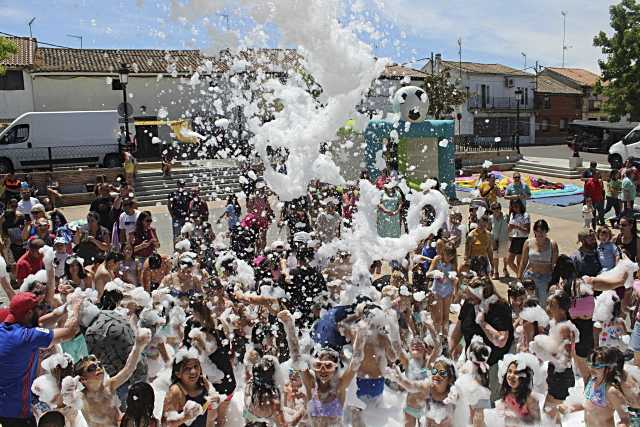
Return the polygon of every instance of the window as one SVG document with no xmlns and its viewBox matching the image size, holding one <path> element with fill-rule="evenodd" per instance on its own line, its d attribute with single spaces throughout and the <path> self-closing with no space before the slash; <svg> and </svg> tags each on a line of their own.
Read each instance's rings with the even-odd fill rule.
<svg viewBox="0 0 640 427">
<path fill-rule="evenodd" d="M 541 127 L 543 132 L 545 132 L 549 130 L 549 121 L 547 119 L 543 119 L 542 121 L 542 125 Z"/>
<path fill-rule="evenodd" d="M 636 143 L 640 142 L 640 130 L 635 130 L 637 131 L 634 131 L 624 138 L 624 144 L 627 145 Z"/>
<path fill-rule="evenodd" d="M 21 143 L 27 141 L 29 137 L 29 124 L 24 124 L 22 125 L 18 125 L 12 128 L 0 141 L 0 145 L 5 145 Z"/>
<path fill-rule="evenodd" d="M 575 108 L 578 110 L 582 110 L 582 98 L 580 96 L 576 96 L 575 99 Z"/>
<path fill-rule="evenodd" d="M 5 74 L 0 76 L 0 90 L 12 91 L 15 90 L 24 90 L 24 83 L 22 71 L 18 70 L 7 70 Z"/>
<path fill-rule="evenodd" d="M 551 97 L 548 95 L 544 95 L 543 102 L 543 108 L 546 109 L 551 109 Z"/>
<path fill-rule="evenodd" d="M 565 131 L 567 127 L 567 120 L 565 119 L 561 119 L 559 125 L 560 130 Z"/>
</svg>

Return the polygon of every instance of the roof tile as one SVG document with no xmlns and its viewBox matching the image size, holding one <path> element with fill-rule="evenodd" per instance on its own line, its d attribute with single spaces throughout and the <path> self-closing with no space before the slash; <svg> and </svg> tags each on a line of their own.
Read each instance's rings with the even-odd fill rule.
<svg viewBox="0 0 640 427">
<path fill-rule="evenodd" d="M 546 69 L 570 79 L 574 81 L 582 86 L 594 86 L 600 78 L 600 76 L 585 69 L 577 68 L 569 68 L 551 67 L 547 67 Z"/>
<path fill-rule="evenodd" d="M 17 47 L 17 53 L 9 56 L 3 60 L 0 61 L 0 64 L 6 67 L 14 68 L 27 67 L 31 67 L 34 63 L 35 54 L 37 46 L 37 42 L 35 38 L 21 37 L 5 37 L 15 43 Z"/>
<path fill-rule="evenodd" d="M 468 62 L 449 61 L 443 60 L 441 63 L 444 68 L 449 69 L 457 70 L 461 67 L 463 72 L 474 74 L 494 74 L 514 76 L 532 76 L 532 75 L 524 71 L 500 64 L 487 64 Z"/>
<path fill-rule="evenodd" d="M 576 95 L 581 95 L 582 92 L 571 87 L 547 75 L 539 75 L 537 79 L 537 93 L 559 94 Z"/>
</svg>

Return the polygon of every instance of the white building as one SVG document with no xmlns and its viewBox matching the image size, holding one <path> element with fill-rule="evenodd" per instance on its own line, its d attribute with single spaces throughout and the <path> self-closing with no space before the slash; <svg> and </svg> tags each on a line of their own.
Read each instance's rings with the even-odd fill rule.
<svg viewBox="0 0 640 427">
<path fill-rule="evenodd" d="M 410 85 L 415 85 L 420 87 L 424 87 L 424 79 L 426 75 L 424 72 L 397 64 L 386 66 L 384 72 L 374 83 L 369 91 L 365 100 L 359 109 L 364 112 L 368 112 L 372 114 L 378 114 L 383 113 L 383 117 L 388 113 L 392 112 L 392 104 L 391 100 L 396 91 L 403 86 Z"/>
<path fill-rule="evenodd" d="M 519 131 L 521 144 L 530 144 L 535 142 L 535 124 L 534 105 L 535 75 L 500 64 L 487 64 L 441 60 L 437 54 L 434 66 L 435 72 L 447 72 L 451 81 L 468 94 L 466 103 L 458 108 L 461 118 L 456 124 L 456 135 L 472 135 L 478 139 L 495 140 L 498 136 L 504 141 L 514 136 L 516 128 L 516 117 L 519 112 Z M 425 72 L 431 72 L 431 60 L 421 70 Z M 521 100 L 516 100 L 516 90 L 522 91 Z"/>
</svg>

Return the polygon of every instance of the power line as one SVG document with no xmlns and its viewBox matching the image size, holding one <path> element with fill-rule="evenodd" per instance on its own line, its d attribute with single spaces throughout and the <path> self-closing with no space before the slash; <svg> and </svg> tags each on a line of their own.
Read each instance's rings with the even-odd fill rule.
<svg viewBox="0 0 640 427">
<path fill-rule="evenodd" d="M 59 45 L 38 40 L 37 43 L 40 44 L 53 47 L 63 48 L 70 49 L 70 47 L 66 46 Z M 0 31 L 0 34 L 6 36 L 19 38 L 24 36 L 20 36 Z"/>
</svg>

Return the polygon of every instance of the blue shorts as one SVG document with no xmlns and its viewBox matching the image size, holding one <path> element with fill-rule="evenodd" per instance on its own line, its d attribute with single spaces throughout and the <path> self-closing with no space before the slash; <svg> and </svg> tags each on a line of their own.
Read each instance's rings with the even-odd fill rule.
<svg viewBox="0 0 640 427">
<path fill-rule="evenodd" d="M 373 399 L 378 397 L 382 395 L 384 390 L 384 378 L 379 378 L 370 379 L 366 378 L 356 378 L 357 390 L 357 398 L 368 398 Z"/>
</svg>

